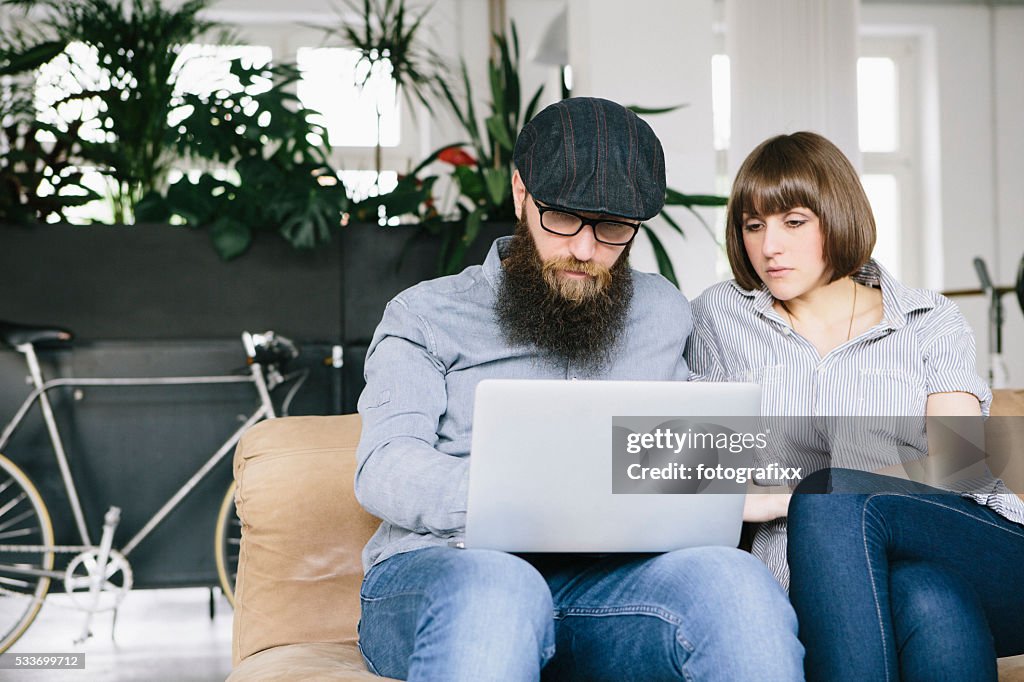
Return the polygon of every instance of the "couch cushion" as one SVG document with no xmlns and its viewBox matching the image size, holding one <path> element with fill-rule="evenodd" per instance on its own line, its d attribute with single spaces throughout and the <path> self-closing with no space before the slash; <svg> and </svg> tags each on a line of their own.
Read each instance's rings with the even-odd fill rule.
<svg viewBox="0 0 1024 682">
<path fill-rule="evenodd" d="M 1004 658 L 999 659 L 998 677 L 999 682 L 1024 682 L 1024 655 Z"/>
<path fill-rule="evenodd" d="M 233 660 L 235 665 L 252 654 L 277 646 L 301 643 L 355 641 L 360 608 L 358 595 L 362 577 L 361 550 L 379 522 L 359 507 L 353 492 L 356 447 L 360 428 L 359 415 L 317 417 L 290 417 L 264 421 L 246 432 L 235 451 L 236 506 L 243 527 L 235 597 Z"/>
<path fill-rule="evenodd" d="M 993 390 L 993 401 L 991 409 L 992 418 L 987 421 L 985 435 L 990 468 L 998 476 L 1004 480 L 1010 489 L 1024 499 L 1024 458 L 1020 457 L 1021 443 L 1024 443 L 1024 390 L 1014 389 Z"/>
<path fill-rule="evenodd" d="M 292 682 L 296 680 L 317 680 L 343 682 L 365 680 L 387 680 L 368 672 L 355 642 L 340 643 L 314 643 L 286 645 L 263 651 L 248 657 L 232 671 L 226 682 Z"/>
<path fill-rule="evenodd" d="M 991 407 L 991 416 L 1024 416 L 1024 390 L 1020 389 L 995 389 L 993 392 L 993 401 Z"/>
</svg>

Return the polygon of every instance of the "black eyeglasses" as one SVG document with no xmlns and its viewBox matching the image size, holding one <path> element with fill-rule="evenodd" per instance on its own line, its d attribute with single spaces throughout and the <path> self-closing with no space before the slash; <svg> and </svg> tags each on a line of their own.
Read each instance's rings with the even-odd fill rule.
<svg viewBox="0 0 1024 682">
<path fill-rule="evenodd" d="M 567 237 L 576 235 L 587 225 L 591 225 L 596 240 L 607 245 L 622 246 L 630 243 L 635 237 L 640 227 L 640 223 L 636 224 L 612 220 L 586 218 L 576 213 L 563 209 L 558 209 L 542 206 L 531 195 L 531 199 L 539 211 L 541 228 L 550 233 Z"/>
</svg>

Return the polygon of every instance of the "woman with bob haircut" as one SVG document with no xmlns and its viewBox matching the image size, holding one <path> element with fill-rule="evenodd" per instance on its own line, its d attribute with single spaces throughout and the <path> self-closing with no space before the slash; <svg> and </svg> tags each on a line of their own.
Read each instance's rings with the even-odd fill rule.
<svg viewBox="0 0 1024 682">
<path fill-rule="evenodd" d="M 806 653 L 805 670 L 810 680 L 996 680 L 996 657 L 1024 653 L 1024 503 L 998 479 L 969 470 L 954 483 L 944 477 L 937 488 L 908 478 L 908 473 L 936 471 L 938 429 L 925 433 L 925 416 L 965 416 L 975 429 L 989 409 L 992 393 L 976 373 L 974 335 L 956 306 L 936 292 L 905 287 L 872 258 L 876 223 L 855 169 L 837 147 L 819 134 L 801 132 L 767 139 L 750 154 L 738 172 L 728 206 L 726 246 L 735 280 L 712 286 L 693 302 L 694 330 L 685 353 L 696 381 L 753 381 L 762 385 L 762 412 L 770 429 L 769 444 L 754 460 L 801 468 L 804 480 L 788 495 L 792 481 L 757 480 L 756 485 L 782 486 L 782 494 L 748 495 L 744 516 L 755 525 L 752 549 L 790 591 Z M 955 462 L 944 471 L 958 472 L 967 465 Z"/>
</svg>

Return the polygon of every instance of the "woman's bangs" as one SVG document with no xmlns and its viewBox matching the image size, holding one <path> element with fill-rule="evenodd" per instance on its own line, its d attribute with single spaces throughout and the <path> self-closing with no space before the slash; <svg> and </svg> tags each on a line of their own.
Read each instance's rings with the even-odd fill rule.
<svg viewBox="0 0 1024 682">
<path fill-rule="evenodd" d="M 749 175 L 744 187 L 740 188 L 737 197 L 741 213 L 749 215 L 766 216 L 782 213 L 796 207 L 805 207 L 819 214 L 815 188 L 815 184 L 800 176 L 789 173 L 774 173 L 770 175 L 756 172 Z"/>
</svg>

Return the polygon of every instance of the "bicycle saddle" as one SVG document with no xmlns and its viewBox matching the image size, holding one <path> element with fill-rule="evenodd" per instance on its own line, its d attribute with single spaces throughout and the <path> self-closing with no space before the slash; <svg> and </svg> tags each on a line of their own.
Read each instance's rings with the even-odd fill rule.
<svg viewBox="0 0 1024 682">
<path fill-rule="evenodd" d="M 51 326 L 41 326 L 27 325 L 0 320 L 0 338 L 6 344 L 12 347 L 28 343 L 33 344 L 66 342 L 72 340 L 73 334 L 68 330 Z"/>
</svg>

